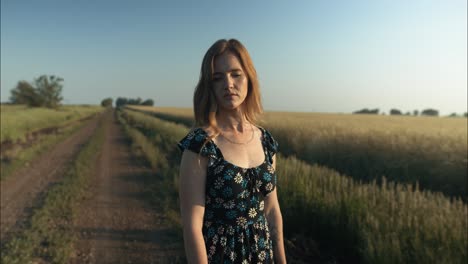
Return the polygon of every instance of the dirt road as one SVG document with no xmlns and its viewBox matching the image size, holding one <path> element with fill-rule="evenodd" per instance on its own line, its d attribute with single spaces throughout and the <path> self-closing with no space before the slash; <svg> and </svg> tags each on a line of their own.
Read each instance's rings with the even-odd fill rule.
<svg viewBox="0 0 468 264">
<path fill-rule="evenodd" d="M 42 198 L 49 188 L 61 180 L 69 165 L 76 157 L 81 148 L 94 132 L 102 117 L 102 113 L 91 120 L 81 129 L 43 155 L 30 162 L 30 165 L 22 168 L 14 172 L 6 179 L 0 182 L 0 213 L 1 224 L 0 227 L 0 243 L 3 245 L 10 238 L 14 236 L 17 231 L 21 229 L 28 220 L 33 208 L 42 202 Z"/>
<path fill-rule="evenodd" d="M 121 128 L 113 115 L 109 114 L 104 121 L 108 123 L 103 149 L 97 164 L 96 174 L 93 178 L 89 197 L 82 205 L 80 216 L 75 223 L 75 228 L 80 240 L 75 245 L 75 252 L 71 263 L 179 263 L 182 250 L 171 234 L 171 230 L 163 224 L 163 215 L 159 208 L 151 207 L 145 196 L 149 184 L 155 175 L 149 167 L 138 161 L 131 153 L 129 144 Z"/>
</svg>

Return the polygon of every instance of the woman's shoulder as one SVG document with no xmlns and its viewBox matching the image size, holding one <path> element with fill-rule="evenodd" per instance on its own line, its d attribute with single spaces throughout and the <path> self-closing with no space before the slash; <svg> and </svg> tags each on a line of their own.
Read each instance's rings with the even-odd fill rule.
<svg viewBox="0 0 468 264">
<path fill-rule="evenodd" d="M 255 125 L 255 126 L 261 133 L 265 138 L 268 138 L 273 137 L 270 131 L 267 129 L 259 125 Z"/>
<path fill-rule="evenodd" d="M 193 143 L 200 142 L 204 142 L 206 139 L 208 135 L 206 131 L 201 127 L 193 127 L 181 141 L 182 142 L 189 142 L 193 144 Z"/>
<path fill-rule="evenodd" d="M 189 130 L 189 135 L 190 133 L 194 134 L 198 134 L 205 135 L 207 137 L 209 137 L 214 134 L 214 132 L 211 127 L 205 126 L 201 127 L 201 126 L 199 127 L 192 127 L 190 131 Z"/>
<path fill-rule="evenodd" d="M 182 151 L 187 149 L 197 153 L 201 153 L 203 155 L 207 155 L 213 153 L 211 141 L 209 139 L 209 135 L 205 127 L 193 127 L 188 133 L 178 144 L 179 147 Z"/>
<path fill-rule="evenodd" d="M 276 153 L 278 150 L 278 143 L 273 136 L 269 130 L 261 126 L 257 126 L 259 125 L 255 126 L 262 132 L 262 138 L 265 145 L 266 143 L 266 147 L 272 152 Z"/>
<path fill-rule="evenodd" d="M 206 134 L 207 134 L 206 130 L 204 129 L 206 128 L 200 127 L 192 127 L 188 133 L 190 136 L 190 134 L 194 135 L 203 134 L 201 135 Z"/>
</svg>

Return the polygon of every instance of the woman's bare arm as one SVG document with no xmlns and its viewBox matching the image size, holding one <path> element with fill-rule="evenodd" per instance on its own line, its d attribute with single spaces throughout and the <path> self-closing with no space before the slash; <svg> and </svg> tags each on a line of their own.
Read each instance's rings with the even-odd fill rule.
<svg viewBox="0 0 468 264">
<path fill-rule="evenodd" d="M 286 263 L 286 259 L 284 247 L 283 234 L 283 224 L 282 217 L 277 195 L 277 190 L 276 188 L 265 197 L 265 213 L 269 226 L 271 237 L 273 244 L 273 248 L 275 263 Z M 273 158 L 273 167 L 276 168 L 276 155 Z"/>
<path fill-rule="evenodd" d="M 180 181 L 179 190 L 180 204 L 183 228 L 184 244 L 188 263 L 207 263 L 207 256 L 202 231 L 203 219 L 205 208 L 205 186 L 206 178 L 207 158 L 203 157 L 198 154 L 191 151 L 184 151 L 182 157 L 180 169 Z"/>
</svg>

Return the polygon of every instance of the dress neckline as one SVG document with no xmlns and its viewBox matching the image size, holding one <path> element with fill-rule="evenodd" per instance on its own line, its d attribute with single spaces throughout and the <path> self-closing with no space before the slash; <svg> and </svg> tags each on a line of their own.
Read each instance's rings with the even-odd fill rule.
<svg viewBox="0 0 468 264">
<path fill-rule="evenodd" d="M 209 139 L 209 142 L 211 142 L 215 148 L 221 160 L 225 163 L 237 168 L 244 170 L 244 171 L 257 169 L 258 168 L 264 165 L 267 161 L 265 141 L 265 133 L 264 129 L 258 126 L 254 125 L 256 127 L 261 131 L 261 140 L 262 150 L 264 154 L 264 158 L 262 163 L 256 166 L 251 167 L 247 168 L 239 166 L 225 159 L 220 148 L 218 146 L 212 139 Z M 204 133 L 208 136 L 207 132 L 203 129 L 202 129 Z"/>
</svg>

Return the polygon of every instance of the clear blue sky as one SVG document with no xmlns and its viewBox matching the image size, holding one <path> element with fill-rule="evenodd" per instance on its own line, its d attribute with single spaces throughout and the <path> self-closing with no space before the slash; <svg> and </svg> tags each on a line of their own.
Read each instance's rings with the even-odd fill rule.
<svg viewBox="0 0 468 264">
<path fill-rule="evenodd" d="M 332 112 L 350 112 L 364 108 L 379 108 L 387 113 L 391 107 L 409 111 L 431 107 L 438 109 L 444 114 L 467 112 L 467 0 L 358 1 L 238 1 L 76 1 L 70 0 L 46 1 L 1 0 L 1 101 L 7 101 L 11 90 L 19 80 L 31 81 L 42 74 L 57 75 L 64 78 L 64 104 L 99 104 L 104 97 L 130 97 L 153 98 L 158 106 L 192 107 L 193 90 L 199 76 L 202 57 L 212 43 L 221 38 L 238 38 L 250 51 L 259 76 L 265 110 Z"/>
</svg>

